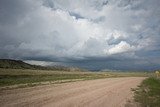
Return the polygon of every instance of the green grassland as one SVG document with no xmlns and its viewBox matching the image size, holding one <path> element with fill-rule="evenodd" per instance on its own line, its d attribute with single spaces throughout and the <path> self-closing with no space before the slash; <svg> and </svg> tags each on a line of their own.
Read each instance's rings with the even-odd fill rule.
<svg viewBox="0 0 160 107">
<path fill-rule="evenodd" d="M 1 68 L 0 71 L 0 87 L 8 86 L 12 85 L 23 84 L 28 84 L 32 86 L 34 83 L 38 84 L 42 82 L 47 82 L 54 83 L 65 82 L 81 80 L 98 79 L 102 78 L 119 77 L 137 76 L 145 76 L 149 75 L 146 73 L 124 72 L 126 73 L 122 72 L 83 72 L 77 71 L 79 72 L 73 71 L 75 72 L 61 71 L 43 70 L 39 70 L 21 69 L 7 69 Z"/>
<path fill-rule="evenodd" d="M 139 103 L 140 103 L 141 107 L 160 107 L 160 78 L 152 77 L 145 79 L 138 88 L 133 90 L 135 94 L 134 97 L 135 101 Z"/>
</svg>

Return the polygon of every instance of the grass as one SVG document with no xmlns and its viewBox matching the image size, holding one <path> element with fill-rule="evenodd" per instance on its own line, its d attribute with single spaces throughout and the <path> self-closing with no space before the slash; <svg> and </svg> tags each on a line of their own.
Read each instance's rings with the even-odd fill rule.
<svg viewBox="0 0 160 107">
<path fill-rule="evenodd" d="M 141 107 L 160 107 L 160 79 L 154 77 L 150 77 L 150 78 L 145 79 L 137 89 L 134 89 L 134 93 L 135 93 L 134 97 L 135 101 L 140 103 Z"/>
<path fill-rule="evenodd" d="M 14 69 L 0 69 L 0 86 L 3 87 L 1 86 L 6 86 L 18 84 L 27 84 L 25 83 L 30 84 L 40 82 L 53 81 L 64 80 L 81 79 L 86 80 L 84 79 L 88 79 L 105 78 L 109 76 L 107 75 L 105 75 L 101 73 L 84 72 L 71 72 L 55 71 L 39 70 L 30 70 Z"/>
<path fill-rule="evenodd" d="M 40 84 L 42 83 L 40 82 L 54 82 L 59 81 L 64 82 L 77 80 L 81 80 L 98 79 L 103 78 L 116 77 L 120 77 L 137 76 L 147 76 L 147 74 L 145 73 L 141 73 L 125 72 L 127 73 L 121 72 L 74 72 L 58 71 L 44 70 L 40 70 L 18 69 L 0 69 L 0 87 L 15 85 L 22 84 L 28 84 L 30 86 L 34 86 L 35 83 Z"/>
</svg>

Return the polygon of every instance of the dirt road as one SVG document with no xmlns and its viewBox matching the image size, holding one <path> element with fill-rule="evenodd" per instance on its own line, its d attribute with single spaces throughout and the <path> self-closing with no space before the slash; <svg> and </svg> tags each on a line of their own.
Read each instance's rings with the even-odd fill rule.
<svg viewBox="0 0 160 107">
<path fill-rule="evenodd" d="M 0 106 L 3 107 L 124 107 L 125 104 L 127 100 L 131 99 L 133 94 L 130 89 L 135 87 L 145 78 L 139 77 L 125 77 L 123 78 L 112 78 L 104 79 L 92 80 L 75 82 L 59 84 L 46 85 L 27 88 L 23 88 L 10 90 L 1 90 L 0 93 Z"/>
</svg>

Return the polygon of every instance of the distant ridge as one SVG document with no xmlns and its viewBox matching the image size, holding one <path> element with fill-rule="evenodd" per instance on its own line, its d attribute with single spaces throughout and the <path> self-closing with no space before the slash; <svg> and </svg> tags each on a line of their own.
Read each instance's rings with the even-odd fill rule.
<svg viewBox="0 0 160 107">
<path fill-rule="evenodd" d="M 33 65 L 31 65 L 20 60 L 4 59 L 0 59 L 0 68 L 8 68 L 21 69 L 32 69 L 36 67 Z"/>
<path fill-rule="evenodd" d="M 26 69 L 41 70 L 53 70 L 68 71 L 85 71 L 78 68 L 76 68 L 70 67 L 72 68 L 61 66 L 47 66 L 33 65 L 26 63 L 21 60 L 6 59 L 0 59 L 0 68 L 10 69 L 8 68 L 13 69 Z"/>
<path fill-rule="evenodd" d="M 66 71 L 85 71 L 87 70 L 76 68 L 77 67 L 72 67 L 58 66 L 54 65 L 56 66 L 47 66 L 33 65 L 26 63 L 21 60 L 6 59 L 0 59 L 0 68 L 11 69 L 26 69 L 41 70 L 51 70 Z"/>
</svg>

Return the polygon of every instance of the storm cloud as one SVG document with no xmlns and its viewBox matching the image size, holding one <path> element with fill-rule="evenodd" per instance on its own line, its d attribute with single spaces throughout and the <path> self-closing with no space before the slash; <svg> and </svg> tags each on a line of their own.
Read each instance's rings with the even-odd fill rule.
<svg viewBox="0 0 160 107">
<path fill-rule="evenodd" d="M 0 0 L 0 58 L 20 59 L 35 64 L 43 64 L 39 62 L 45 62 L 45 65 L 57 64 L 71 66 L 76 66 L 84 68 L 96 70 L 103 69 L 130 70 L 154 70 L 160 68 L 160 6 L 160 0 Z"/>
</svg>

